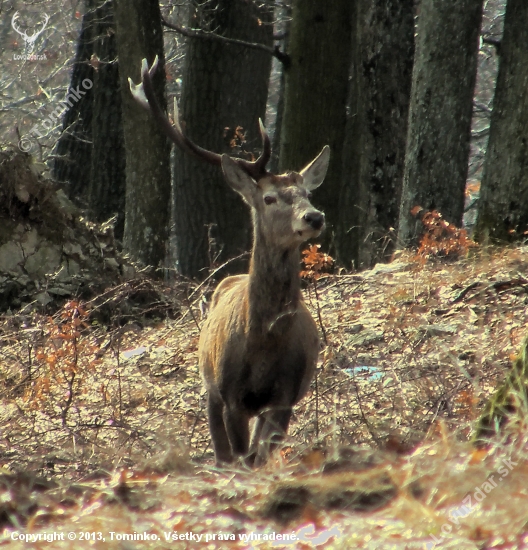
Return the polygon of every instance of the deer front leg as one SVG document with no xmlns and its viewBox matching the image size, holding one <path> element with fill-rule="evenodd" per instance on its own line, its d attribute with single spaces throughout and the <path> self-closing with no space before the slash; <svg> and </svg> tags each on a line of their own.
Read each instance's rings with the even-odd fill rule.
<svg viewBox="0 0 528 550">
<path fill-rule="evenodd" d="M 246 413 L 241 411 L 236 408 L 226 406 L 224 410 L 224 420 L 225 426 L 231 447 L 232 453 L 235 457 L 243 457 L 247 456 L 249 448 L 249 418 Z"/>
<path fill-rule="evenodd" d="M 283 439 L 287 431 L 292 413 L 291 407 L 284 407 L 268 411 L 260 416 L 258 420 L 263 419 L 258 440 L 252 442 L 252 447 L 255 446 L 256 452 L 256 456 L 254 462 L 255 467 L 265 464 L 269 456 L 277 446 Z"/>
<path fill-rule="evenodd" d="M 207 410 L 209 426 L 217 465 L 223 462 L 228 463 L 233 462 L 233 456 L 224 421 L 224 403 L 220 397 L 208 392 L 207 397 Z"/>
</svg>

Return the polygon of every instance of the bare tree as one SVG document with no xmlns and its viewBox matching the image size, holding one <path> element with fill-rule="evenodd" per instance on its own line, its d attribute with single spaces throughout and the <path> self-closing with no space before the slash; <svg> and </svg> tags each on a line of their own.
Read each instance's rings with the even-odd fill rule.
<svg viewBox="0 0 528 550">
<path fill-rule="evenodd" d="M 402 245 L 417 243 L 422 231 L 421 223 L 410 213 L 414 206 L 420 206 L 427 210 L 439 210 L 447 221 L 460 226 L 462 221 L 471 131 L 472 106 L 483 4 L 482 0 L 422 0 L 418 22 L 415 65 L 414 66 L 403 186 L 400 213 L 398 237 Z"/>
<path fill-rule="evenodd" d="M 350 57 L 351 15 L 355 3 L 348 0 L 337 0 L 333 2 L 321 2 L 317 0 L 293 0 L 288 52 L 291 62 L 286 69 L 284 112 L 282 124 L 279 169 L 283 170 L 300 168 L 313 157 L 323 145 L 329 144 L 332 154 L 325 187 L 318 190 L 313 203 L 326 212 L 328 225 L 326 239 L 331 240 L 337 223 L 339 211 L 339 192 L 341 180 L 342 150 L 345 134 L 346 108 Z"/>
<path fill-rule="evenodd" d="M 54 160 L 54 177 L 63 184 L 70 198 L 88 209 L 88 214 L 93 220 L 102 222 L 117 214 L 115 233 L 118 238 L 122 238 L 124 223 L 125 185 L 125 161 L 124 142 L 121 115 L 121 97 L 119 91 L 119 77 L 114 17 L 114 2 L 110 0 L 87 0 L 86 7 L 69 89 L 84 94 L 77 102 L 72 94 L 68 94 L 71 107 L 65 110 L 63 118 L 63 131 L 57 143 Z"/>
<path fill-rule="evenodd" d="M 522 0 L 508 0 L 504 25 L 504 33 L 500 48 L 501 54 L 491 121 L 489 142 L 485 162 L 479 202 L 476 235 L 479 240 L 491 239 L 505 241 L 515 240 L 526 237 L 528 225 L 528 104 L 524 99 L 528 85 L 528 4 Z"/>
<path fill-rule="evenodd" d="M 88 198 L 88 208 L 95 221 L 103 222 L 116 214 L 115 235 L 122 240 L 124 228 L 126 183 L 125 164 L 125 150 L 122 119 L 122 107 L 114 16 L 114 1 L 106 0 L 96 13 L 93 50 L 95 67 L 93 87 L 92 140 L 92 152 Z"/>
<path fill-rule="evenodd" d="M 199 36 L 188 39 L 181 102 L 182 117 L 190 130 L 191 138 L 211 150 L 231 152 L 234 145 L 251 152 L 258 142 L 258 117 L 264 119 L 272 55 L 268 52 L 225 40 L 210 40 Z M 249 216 L 235 193 L 227 189 L 221 175 L 211 167 L 176 150 L 175 154 L 174 199 L 174 222 L 179 270 L 189 277 L 203 277 L 203 269 L 237 256 L 249 249 L 251 240 Z M 192 11 L 190 18 L 191 26 L 229 38 L 271 46 L 273 33 L 272 12 L 267 6 L 241 0 L 208 0 Z M 231 271 L 240 270 L 241 266 L 231 265 Z"/>
<path fill-rule="evenodd" d="M 130 94 L 127 78 L 139 80 L 139 68 L 144 57 L 152 62 L 157 54 L 160 60 L 160 69 L 154 78 L 154 86 L 159 102 L 166 107 L 164 92 L 165 81 L 161 17 L 157 0 L 116 0 L 115 16 L 116 20 L 124 136 L 126 147 L 126 197 L 124 239 L 124 248 L 136 259 L 147 265 L 158 267 L 165 259 L 169 213 L 170 183 L 169 144 L 164 134 L 147 112 L 137 105 Z"/>
<path fill-rule="evenodd" d="M 390 257 L 395 244 L 395 229 L 398 222 L 405 152 L 414 49 L 414 0 L 358 0 L 353 37 L 350 106 L 343 157 L 343 180 L 339 204 L 339 228 L 336 238 L 339 260 L 346 266 L 367 266 Z"/>
<path fill-rule="evenodd" d="M 62 120 L 62 133 L 56 145 L 53 163 L 53 174 L 55 179 L 64 184 L 64 188 L 71 199 L 86 206 L 89 185 L 92 147 L 92 130 L 93 94 L 83 95 L 81 102 L 70 99 L 71 105 L 64 113 Z M 82 84 L 85 80 L 93 82 L 95 70 L 89 62 L 93 52 L 94 36 L 96 13 L 94 0 L 86 0 L 86 12 L 83 17 L 81 31 L 77 42 L 77 46 L 70 83 L 70 90 L 79 88 L 80 92 L 86 93 Z"/>
</svg>

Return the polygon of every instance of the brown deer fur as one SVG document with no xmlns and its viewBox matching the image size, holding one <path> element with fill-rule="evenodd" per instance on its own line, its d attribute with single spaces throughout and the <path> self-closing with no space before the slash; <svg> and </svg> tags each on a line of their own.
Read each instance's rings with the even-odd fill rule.
<svg viewBox="0 0 528 550">
<path fill-rule="evenodd" d="M 255 182 L 226 155 L 221 161 L 227 182 L 242 195 L 252 210 L 254 238 L 249 274 L 229 277 L 219 285 L 213 297 L 211 311 L 201 333 L 199 348 L 199 365 L 207 391 L 209 423 L 217 462 L 229 462 L 238 456 L 247 457 L 247 461 L 262 464 L 273 446 L 287 430 L 293 406 L 304 396 L 313 377 L 319 351 L 319 341 L 317 327 L 301 297 L 299 272 L 300 262 L 299 245 L 307 239 L 318 235 L 323 228 L 324 218 L 309 202 L 308 193 L 322 182 L 328 163 L 329 151 L 326 147 L 319 157 L 300 174 L 292 173 L 282 176 L 269 175 Z M 249 443 L 249 419 L 258 415 L 250 448 Z M 312 218 L 318 220 L 314 228 L 307 220 Z"/>
<path fill-rule="evenodd" d="M 323 182 L 328 167 L 330 151 L 328 145 L 302 172 L 274 175 L 265 170 L 271 154 L 270 141 L 261 122 L 262 153 L 254 162 L 218 154 L 199 147 L 183 134 L 175 105 L 173 126 L 157 102 L 152 81 L 158 62 L 156 57 L 151 68 L 144 59 L 141 68 L 142 83 L 136 87 L 129 78 L 131 93 L 138 104 L 150 111 L 169 137 L 183 150 L 209 163 L 221 166 L 228 184 L 244 198 L 252 213 L 254 238 L 249 274 L 229 277 L 220 284 L 212 298 L 211 311 L 202 329 L 199 346 L 199 366 L 207 392 L 209 424 L 217 463 L 230 462 L 240 456 L 249 464 L 261 464 L 287 431 L 293 407 L 306 393 L 315 371 L 319 348 L 317 327 L 301 297 L 299 272 L 300 264 L 299 246 L 308 239 L 319 235 L 324 227 L 324 215 L 312 206 L 309 199 L 310 192 Z M 249 440 L 249 419 L 257 417 L 250 447 Z"/>
</svg>

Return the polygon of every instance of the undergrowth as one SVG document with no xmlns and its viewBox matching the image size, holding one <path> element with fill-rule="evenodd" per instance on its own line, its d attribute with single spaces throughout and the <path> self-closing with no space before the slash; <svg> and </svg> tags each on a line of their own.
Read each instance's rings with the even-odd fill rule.
<svg viewBox="0 0 528 550">
<path fill-rule="evenodd" d="M 160 300 L 160 314 L 145 318 L 129 315 L 105 326 L 94 304 L 108 304 L 112 291 L 89 304 L 71 299 L 53 317 L 33 313 L 5 316 L 0 320 L 0 376 L 3 380 L 0 499 L 6 530 L 25 527 L 37 531 L 59 520 L 75 530 L 158 533 L 162 549 L 164 533 L 225 533 L 226 538 L 211 540 L 215 548 L 248 547 L 237 534 L 289 532 L 311 548 L 316 537 L 330 548 L 356 548 L 367 535 L 380 549 L 390 535 L 372 528 L 373 523 L 386 523 L 396 539 L 409 547 L 444 544 L 451 539 L 491 549 L 493 540 L 503 540 L 503 548 L 523 548 L 525 527 L 519 504 L 526 479 L 525 399 L 514 400 L 519 418 L 476 450 L 468 440 L 489 396 L 504 378 L 524 336 L 528 317 L 528 281 L 522 275 L 528 267 L 525 248 L 487 249 L 460 260 L 425 262 L 411 255 L 360 274 L 333 274 L 331 259 L 314 246 L 303 255 L 306 299 L 326 336 L 312 389 L 296 408 L 284 447 L 262 469 L 250 473 L 238 465 L 222 470 L 214 469 L 196 355 L 199 330 L 205 314 L 203 295 L 210 282 L 182 291 L 177 316 L 163 316 L 167 304 Z M 121 300 L 127 293 L 122 285 L 114 290 Z M 499 474 L 506 463 L 513 467 Z"/>
</svg>

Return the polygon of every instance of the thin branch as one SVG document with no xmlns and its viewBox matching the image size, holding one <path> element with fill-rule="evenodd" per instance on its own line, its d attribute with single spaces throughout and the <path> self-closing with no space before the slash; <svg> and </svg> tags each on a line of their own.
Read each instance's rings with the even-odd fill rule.
<svg viewBox="0 0 528 550">
<path fill-rule="evenodd" d="M 451 305 L 459 302 L 463 300 L 468 293 L 475 288 L 481 285 L 482 283 L 478 281 L 474 281 L 463 289 L 460 293 L 458 293 L 456 297 L 452 300 Z"/>
<path fill-rule="evenodd" d="M 41 101 L 45 96 L 40 92 L 29 96 L 23 97 L 8 104 L 0 108 L 0 112 L 6 112 L 10 110 L 32 102 L 37 100 Z M 53 88 L 49 90 L 49 94 L 54 95 L 59 92 L 67 90 L 64 86 L 58 86 L 60 87 Z"/>
<path fill-rule="evenodd" d="M 490 116 L 492 112 L 492 110 L 489 106 L 484 103 L 478 101 L 474 101 L 473 106 L 474 112 L 479 113 L 481 112 L 487 114 L 485 115 Z"/>
<path fill-rule="evenodd" d="M 62 410 L 61 414 L 62 426 L 65 427 L 67 426 L 66 422 L 68 413 L 74 398 L 74 383 L 76 376 L 76 372 L 72 370 L 70 380 L 67 380 L 68 386 L 68 396 L 65 404 Z"/>
<path fill-rule="evenodd" d="M 471 132 L 471 138 L 474 139 L 478 139 L 484 137 L 489 134 L 490 130 L 489 126 L 480 130 L 475 130 Z"/>
<path fill-rule="evenodd" d="M 266 52 L 277 58 L 285 67 L 288 67 L 290 63 L 290 59 L 288 55 L 280 50 L 278 46 L 272 47 L 259 43 L 249 42 L 233 38 L 226 37 L 213 33 L 204 31 L 200 29 L 194 29 L 167 22 L 162 16 L 162 25 L 184 36 L 194 38 L 199 38 L 217 41 L 229 44 L 234 44 L 248 48 L 261 50 Z"/>
<path fill-rule="evenodd" d="M 313 280 L 313 287 L 316 299 L 317 313 L 320 326 L 323 336 L 323 338 L 325 345 L 328 345 L 327 336 L 325 328 L 322 321 L 321 311 L 318 292 L 317 291 L 317 282 L 315 278 Z"/>
<path fill-rule="evenodd" d="M 501 56 L 501 40 L 490 36 L 486 36 L 482 37 L 482 43 L 486 44 L 491 45 L 495 47 L 497 55 Z"/>
<path fill-rule="evenodd" d="M 190 299 L 205 285 L 220 271 L 231 263 L 241 259 L 246 258 L 249 254 L 247 251 L 237 256 L 229 259 L 221 265 L 216 268 L 196 287 L 187 298 Z"/>
</svg>

